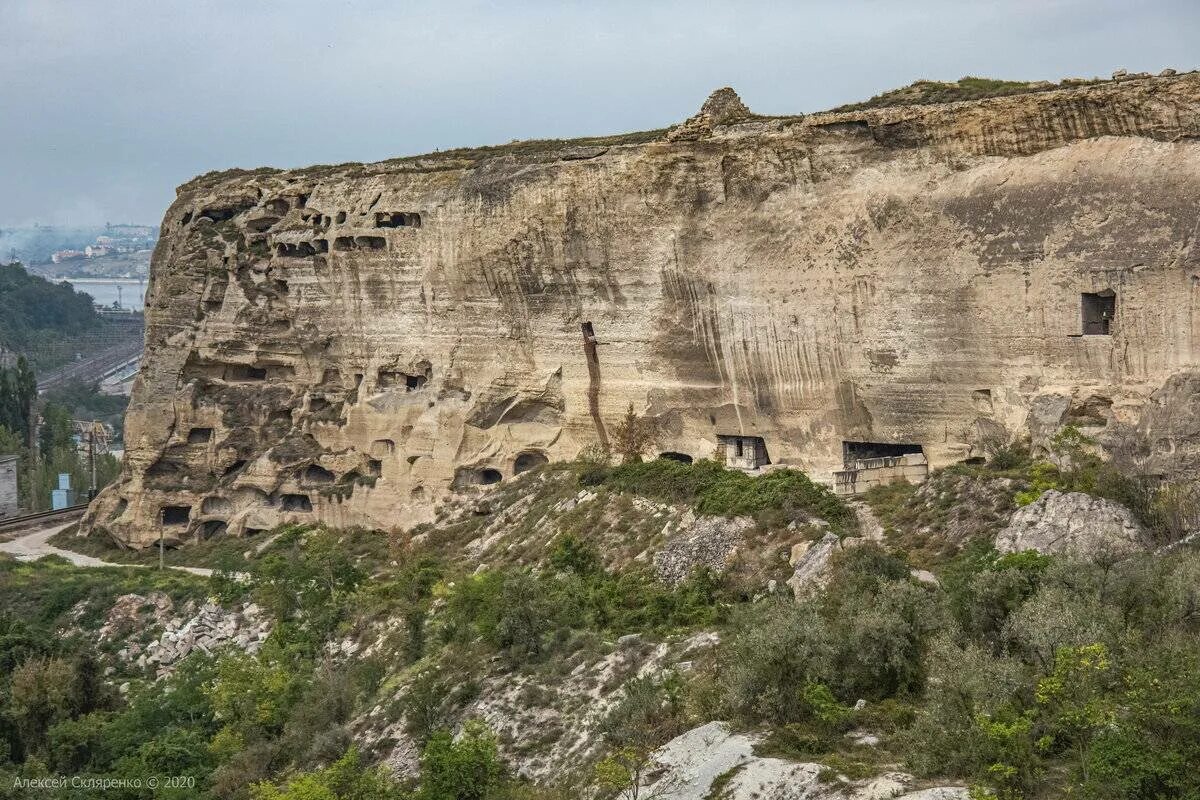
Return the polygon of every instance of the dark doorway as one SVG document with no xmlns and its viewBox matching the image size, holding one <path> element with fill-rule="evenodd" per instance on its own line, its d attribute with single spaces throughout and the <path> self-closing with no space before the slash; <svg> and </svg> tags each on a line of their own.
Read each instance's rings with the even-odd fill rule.
<svg viewBox="0 0 1200 800">
<path fill-rule="evenodd" d="M 1115 316 L 1116 304 L 1115 294 L 1111 289 L 1096 293 L 1081 293 L 1082 335 L 1110 335 L 1111 323 Z"/>
<path fill-rule="evenodd" d="M 546 455 L 538 451 L 528 451 L 519 454 L 514 461 L 514 466 L 513 471 L 515 475 L 543 465 L 547 464 L 549 460 Z"/>
<path fill-rule="evenodd" d="M 910 454 L 919 454 L 924 452 L 920 444 L 902 443 L 883 443 L 877 442 L 843 441 L 843 448 L 844 464 L 847 469 L 852 469 L 855 462 L 882 458 L 897 457 Z"/>
<path fill-rule="evenodd" d="M 281 496 L 281 510 L 287 512 L 312 512 L 312 504 L 308 495 L 300 494 L 285 494 Z"/>
<path fill-rule="evenodd" d="M 187 443 L 192 444 L 206 443 L 211 440 L 213 431 L 212 428 L 192 428 L 189 432 L 187 438 Z"/>
<path fill-rule="evenodd" d="M 186 506 L 166 506 L 162 508 L 161 514 L 162 524 L 166 526 L 181 525 L 186 525 L 190 518 L 190 507 Z"/>
</svg>

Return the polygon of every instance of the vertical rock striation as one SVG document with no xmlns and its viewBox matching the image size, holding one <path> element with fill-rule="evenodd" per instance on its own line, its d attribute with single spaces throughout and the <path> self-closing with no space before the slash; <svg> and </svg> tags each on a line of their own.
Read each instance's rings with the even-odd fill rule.
<svg viewBox="0 0 1200 800">
<path fill-rule="evenodd" d="M 759 437 L 772 463 L 795 465 L 824 480 L 843 465 L 843 441 L 918 445 L 935 466 L 977 453 L 981 432 L 1024 431 L 1030 410 L 1046 395 L 1066 397 L 1064 419 L 1100 429 L 1117 422 L 1135 427 L 1145 401 L 1171 376 L 1196 367 L 1200 276 L 1196 201 L 1200 183 L 1200 76 L 1189 74 L 1059 89 L 978 101 L 777 118 L 753 117 L 731 90 L 718 91 L 698 116 L 671 131 L 568 142 L 530 142 L 368 164 L 210 174 L 183 185 L 164 220 L 148 296 L 145 358 L 128 413 L 124 475 L 94 503 L 84 524 L 134 547 L 260 529 L 291 519 L 398 529 L 425 520 L 446 493 L 504 480 L 547 459 L 570 458 L 602 437 L 631 403 L 657 420 L 657 449 L 683 458 L 712 455 L 721 436 Z"/>
</svg>

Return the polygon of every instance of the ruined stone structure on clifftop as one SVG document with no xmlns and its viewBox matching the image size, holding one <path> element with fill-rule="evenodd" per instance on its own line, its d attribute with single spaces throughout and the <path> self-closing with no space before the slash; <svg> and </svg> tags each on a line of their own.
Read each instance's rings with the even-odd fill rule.
<svg viewBox="0 0 1200 800">
<path fill-rule="evenodd" d="M 723 92 L 699 115 L 671 131 L 562 143 L 533 142 L 367 164 L 210 174 L 182 186 L 163 223 L 148 296 L 145 358 L 127 418 L 125 473 L 94 504 L 84 524 L 134 546 L 245 531 L 296 519 L 391 529 L 427 520 L 439 499 L 466 486 L 496 482 L 604 439 L 629 405 L 657 420 L 657 451 L 694 459 L 742 445 L 742 459 L 796 466 L 827 482 L 849 461 L 920 453 L 935 467 L 979 454 L 980 439 L 1003 431 L 1040 437 L 1066 419 L 1095 432 L 1133 431 L 1145 439 L 1139 457 L 1192 470 L 1198 431 L 1161 410 L 1164 383 L 1179 388 L 1200 354 L 1200 75 L 1190 74 L 1056 89 L 977 101 L 776 118 L 753 117 L 731 92 Z M 1170 442 L 1146 428 L 1154 414 L 1169 420 Z"/>
</svg>

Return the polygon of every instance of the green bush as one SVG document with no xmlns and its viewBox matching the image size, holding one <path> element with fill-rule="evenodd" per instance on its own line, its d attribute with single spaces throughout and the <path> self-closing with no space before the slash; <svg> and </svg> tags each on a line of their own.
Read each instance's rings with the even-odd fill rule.
<svg viewBox="0 0 1200 800">
<path fill-rule="evenodd" d="M 506 784 L 505 771 L 499 760 L 495 736 L 479 721 L 471 721 L 465 725 L 461 734 L 457 739 L 446 731 L 435 733 L 426 745 L 421 758 L 420 788 L 412 800 L 489 800 L 499 798 Z"/>
<path fill-rule="evenodd" d="M 734 620 L 734 635 L 722 669 L 725 703 L 732 715 L 748 723 L 768 722 L 774 724 L 810 723 L 818 716 L 813 686 L 827 688 L 839 703 L 853 703 L 858 699 L 876 700 L 915 693 L 922 686 L 924 649 L 929 636 L 945 623 L 945 614 L 934 594 L 908 577 L 907 568 L 897 577 L 898 566 L 881 554 L 864 553 L 836 564 L 828 592 L 802 602 L 782 601 L 765 603 L 741 612 Z"/>
<path fill-rule="evenodd" d="M 623 464 L 608 471 L 603 483 L 617 491 L 632 492 L 669 502 L 692 504 L 699 513 L 722 516 L 758 516 L 771 512 L 781 512 L 793 518 L 815 516 L 827 521 L 837 530 L 844 533 L 853 529 L 855 517 L 851 509 L 827 488 L 814 483 L 803 473 L 790 469 L 773 470 L 760 476 L 752 476 L 740 471 L 728 469 L 714 461 L 704 459 L 689 465 L 666 458 L 644 462 Z"/>
<path fill-rule="evenodd" d="M 663 631 L 713 623 L 722 618 L 726 609 L 721 584 L 708 572 L 701 569 L 675 587 L 665 586 L 644 568 L 611 573 L 601 568 L 598 555 L 577 540 L 556 551 L 558 564 L 571 570 L 536 572 L 524 568 L 506 567 L 481 571 L 448 584 L 445 611 L 437 618 L 442 641 L 466 644 L 476 640 L 506 655 L 514 664 L 541 660 L 569 640 L 573 631 L 586 630 L 617 635 L 634 632 Z"/>
</svg>

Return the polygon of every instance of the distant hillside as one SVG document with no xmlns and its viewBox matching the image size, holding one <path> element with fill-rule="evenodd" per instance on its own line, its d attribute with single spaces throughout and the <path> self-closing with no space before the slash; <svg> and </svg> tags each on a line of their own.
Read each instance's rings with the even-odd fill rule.
<svg viewBox="0 0 1200 800">
<path fill-rule="evenodd" d="M 40 375 L 79 358 L 85 358 L 127 337 L 129 333 L 95 313 L 92 296 L 75 291 L 68 283 L 54 283 L 30 274 L 19 264 L 0 265 L 0 352 L 6 351 L 25 355 Z"/>
<path fill-rule="evenodd" d="M 19 264 L 0 265 L 0 344 L 11 350 L 24 351 L 39 344 L 47 337 L 63 337 L 77 334 L 96 324 L 97 318 L 90 296 L 76 292 L 66 283 L 56 284 L 30 274 Z"/>
</svg>

